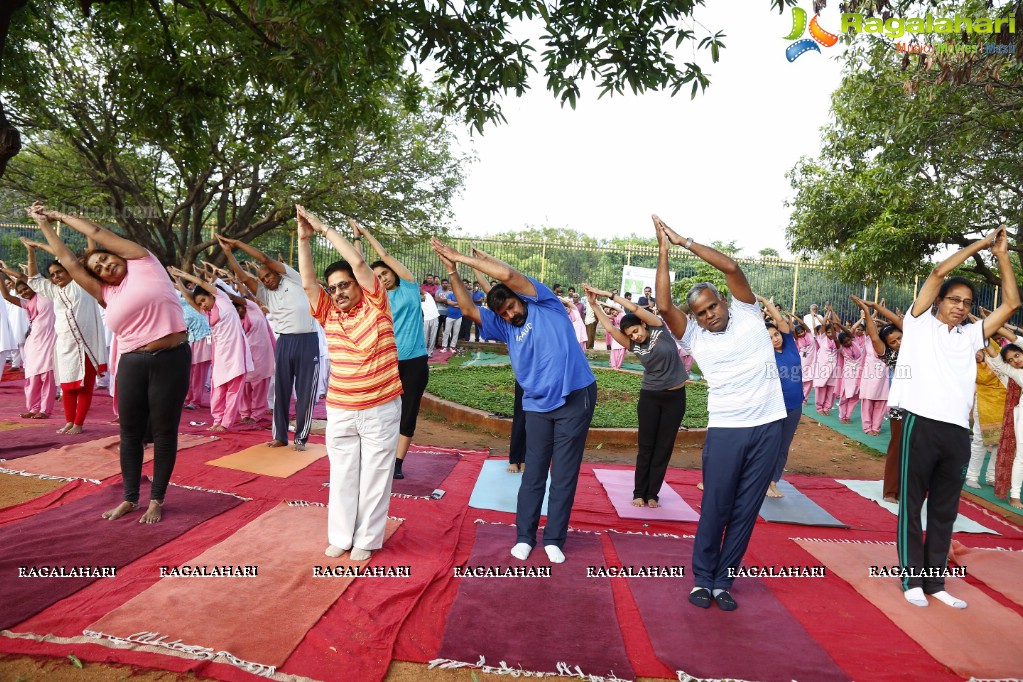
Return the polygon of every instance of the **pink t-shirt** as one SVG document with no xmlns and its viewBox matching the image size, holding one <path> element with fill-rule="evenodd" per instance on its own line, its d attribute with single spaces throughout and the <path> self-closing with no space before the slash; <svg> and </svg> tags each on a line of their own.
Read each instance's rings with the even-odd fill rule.
<svg viewBox="0 0 1023 682">
<path fill-rule="evenodd" d="M 181 301 L 164 268 L 153 254 L 148 252 L 144 258 L 126 260 L 126 274 L 120 284 L 115 286 L 103 284 L 102 293 L 106 306 L 105 323 L 117 337 L 119 353 L 124 353 L 132 351 L 173 333 L 186 331 Z"/>
</svg>

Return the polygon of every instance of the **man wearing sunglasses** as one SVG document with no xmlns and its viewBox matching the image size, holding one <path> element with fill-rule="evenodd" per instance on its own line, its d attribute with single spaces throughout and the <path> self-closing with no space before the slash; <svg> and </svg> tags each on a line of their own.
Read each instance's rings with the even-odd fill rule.
<svg viewBox="0 0 1023 682">
<path fill-rule="evenodd" d="M 1020 298 L 1009 255 L 1006 231 L 1004 225 L 944 260 L 931 272 L 902 322 L 903 335 L 888 404 L 906 411 L 901 442 L 901 471 L 897 541 L 901 583 L 905 599 L 915 606 L 928 607 L 928 596 L 953 608 L 965 608 L 968 604 L 945 591 L 946 563 L 970 455 L 971 437 L 969 422 L 974 400 L 976 372 L 975 355 L 1020 306 Z M 975 298 L 973 284 L 960 277 L 945 278 L 956 268 L 989 246 L 997 260 L 1002 280 L 1003 303 L 980 323 L 964 325 Z M 925 497 L 928 506 L 926 539 L 922 530 L 921 511 Z"/>
</svg>

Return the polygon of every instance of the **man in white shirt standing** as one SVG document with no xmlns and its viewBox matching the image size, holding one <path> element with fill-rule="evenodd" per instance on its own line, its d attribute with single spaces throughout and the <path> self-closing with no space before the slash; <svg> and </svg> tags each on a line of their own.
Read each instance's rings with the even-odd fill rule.
<svg viewBox="0 0 1023 682">
<path fill-rule="evenodd" d="M 421 291 L 421 306 L 424 322 L 424 332 L 426 343 L 428 357 L 432 357 L 436 344 L 438 334 L 439 318 L 440 317 L 438 307 L 434 296 L 425 291 Z"/>
<path fill-rule="evenodd" d="M 685 351 L 694 356 L 708 384 L 708 427 L 702 457 L 704 489 L 700 519 L 694 541 L 692 565 L 696 583 L 688 599 L 697 607 L 708 608 L 712 599 L 725 612 L 738 608 L 729 591 L 752 534 L 756 519 L 771 480 L 781 444 L 783 423 L 787 413 L 780 383 L 777 377 L 773 346 L 758 303 L 744 274 L 733 259 L 712 248 L 679 236 L 654 215 L 659 251 L 656 285 L 658 311 Z M 705 282 L 691 288 L 686 299 L 695 324 L 671 301 L 668 260 L 671 243 L 682 246 L 723 273 L 732 296 L 731 306 L 711 283 Z"/>
<path fill-rule="evenodd" d="M 1004 226 L 947 258 L 931 272 L 902 322 L 903 335 L 888 404 L 906 410 L 901 445 L 901 468 L 897 546 L 905 599 L 915 606 L 928 607 L 927 595 L 955 608 L 965 608 L 967 604 L 944 590 L 944 575 L 961 493 L 970 458 L 971 436 L 969 422 L 975 394 L 976 368 L 975 354 L 1020 306 L 1020 298 L 1008 251 L 1006 231 Z M 960 277 L 944 278 L 956 268 L 988 246 L 997 259 L 1002 280 L 1002 304 L 980 323 L 964 325 L 976 296 L 972 283 Z M 921 509 L 926 497 L 928 510 L 926 539 L 922 530 Z"/>
<path fill-rule="evenodd" d="M 823 316 L 818 314 L 818 305 L 815 303 L 810 306 L 810 312 L 803 317 L 803 321 L 810 334 L 814 334 L 817 326 L 823 325 Z"/>
</svg>

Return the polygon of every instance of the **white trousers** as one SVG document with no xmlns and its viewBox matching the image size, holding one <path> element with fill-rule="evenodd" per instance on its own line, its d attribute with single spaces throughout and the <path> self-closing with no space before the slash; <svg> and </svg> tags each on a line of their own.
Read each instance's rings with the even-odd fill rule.
<svg viewBox="0 0 1023 682">
<path fill-rule="evenodd" d="M 439 324 L 439 318 L 435 318 L 432 320 L 428 320 L 424 321 L 424 333 L 428 354 L 432 354 L 436 347 L 436 342 L 438 334 Z"/>
<path fill-rule="evenodd" d="M 330 464 L 330 484 L 328 502 L 328 540 L 331 545 L 347 550 L 353 547 L 368 550 L 378 550 L 383 544 L 392 484 L 401 410 L 400 397 L 382 405 L 362 410 L 349 410 L 327 407 L 326 447 Z"/>
<path fill-rule="evenodd" d="M 458 340 L 458 335 L 461 324 L 461 318 L 454 319 L 452 318 L 445 318 L 445 325 L 444 327 L 441 348 L 445 348 L 452 349 L 456 348 Z"/>
<path fill-rule="evenodd" d="M 979 482 L 981 471 L 988 449 L 984 444 L 982 439 L 978 406 L 975 402 L 974 409 L 974 421 L 971 446 L 971 456 L 967 470 L 966 479 L 975 482 Z M 991 446 L 991 455 L 987 469 L 986 484 L 993 485 L 995 476 L 995 464 L 997 456 L 998 446 Z"/>
</svg>

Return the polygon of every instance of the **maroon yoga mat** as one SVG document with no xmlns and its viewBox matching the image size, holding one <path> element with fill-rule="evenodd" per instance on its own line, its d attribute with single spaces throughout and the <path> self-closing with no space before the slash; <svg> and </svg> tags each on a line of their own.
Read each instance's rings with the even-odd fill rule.
<svg viewBox="0 0 1023 682">
<path fill-rule="evenodd" d="M 86 422 L 83 433 L 72 435 L 57 434 L 55 430 L 61 426 L 56 419 L 51 419 L 45 425 L 22 428 L 0 439 L 0 460 L 11 460 L 72 444 L 84 443 L 113 435 L 119 435 L 119 425 Z"/>
<path fill-rule="evenodd" d="M 678 580 L 633 579 L 627 580 L 658 659 L 672 669 L 696 678 L 757 680 L 763 682 L 788 682 L 792 680 L 819 682 L 850 679 L 759 578 L 737 578 L 730 592 L 740 607 L 736 611 L 724 612 L 714 604 L 706 610 L 688 603 L 688 595 L 695 583 L 690 568 L 694 542 L 690 539 L 611 533 L 613 544 L 623 566 L 645 566 L 686 565 L 686 575 Z M 776 578 L 806 582 L 808 598 L 813 598 L 813 582 L 821 578 Z"/>
<path fill-rule="evenodd" d="M 37 577 L 42 573 L 55 569 L 67 572 L 78 567 L 122 567 L 184 533 L 195 526 L 240 504 L 242 500 L 233 496 L 175 487 L 168 490 L 167 505 L 161 522 L 150 525 L 138 524 L 141 513 L 136 511 L 116 521 L 101 519 L 102 512 L 115 507 L 122 499 L 121 485 L 114 485 L 62 506 L 46 510 L 22 521 L 0 528 L 0 630 L 10 628 L 87 586 L 98 579 L 119 580 L 115 577 Z M 141 501 L 147 504 L 149 482 L 143 481 Z"/>
<path fill-rule="evenodd" d="M 587 567 L 603 567 L 605 562 L 598 534 L 570 532 L 564 549 L 568 561 L 552 566 L 542 547 L 537 546 L 526 562 L 512 558 L 508 552 L 515 543 L 516 532 L 513 526 L 480 524 L 466 566 L 503 571 L 507 568 L 549 568 L 551 577 L 462 577 L 456 598 L 448 615 L 438 658 L 475 665 L 483 656 L 487 666 L 553 673 L 569 668 L 573 673 L 633 679 L 634 673 L 625 651 L 623 639 L 614 607 L 610 579 L 606 577 L 587 578 Z"/>
<path fill-rule="evenodd" d="M 458 454 L 438 452 L 409 452 L 403 463 L 404 479 L 397 479 L 392 482 L 392 494 L 406 495 L 414 497 L 423 497 L 430 496 L 433 491 L 439 488 L 454 468 L 460 458 Z"/>
</svg>

